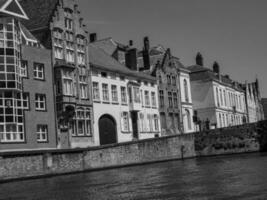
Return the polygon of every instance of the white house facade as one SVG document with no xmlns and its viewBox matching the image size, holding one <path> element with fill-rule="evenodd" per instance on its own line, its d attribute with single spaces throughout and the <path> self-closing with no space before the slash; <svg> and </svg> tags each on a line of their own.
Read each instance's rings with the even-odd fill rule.
<svg viewBox="0 0 267 200">
<path fill-rule="evenodd" d="M 131 141 L 141 139 L 159 137 L 161 128 L 160 129 L 158 106 L 158 89 L 156 81 L 153 77 L 130 70 L 118 62 L 99 48 L 91 44 L 89 47 L 90 63 L 92 70 L 92 92 L 94 112 L 94 141 L 95 145 L 101 145 Z"/>
</svg>

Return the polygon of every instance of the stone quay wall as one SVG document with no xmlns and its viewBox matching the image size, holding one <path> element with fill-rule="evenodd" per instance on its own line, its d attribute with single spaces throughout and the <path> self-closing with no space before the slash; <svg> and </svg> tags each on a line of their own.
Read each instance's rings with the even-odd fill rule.
<svg viewBox="0 0 267 200">
<path fill-rule="evenodd" d="M 62 150 L 55 150 L 23 152 L 4 152 L 0 153 L 0 183 L 8 180 L 57 175 L 108 168 L 156 162 L 179 159 L 186 158 L 195 157 L 194 134 L 184 134 L 144 140 L 142 141 L 131 142 L 84 149 Z"/>
<path fill-rule="evenodd" d="M 240 126 L 231 127 L 219 129 L 204 131 L 195 134 L 195 148 L 197 156 L 208 156 L 228 154 L 242 153 L 251 152 L 256 152 L 261 150 L 262 148 L 260 137 L 262 135 L 259 130 L 260 124 L 266 124 L 266 120 L 261 122 L 252 124 L 247 124 Z"/>
</svg>

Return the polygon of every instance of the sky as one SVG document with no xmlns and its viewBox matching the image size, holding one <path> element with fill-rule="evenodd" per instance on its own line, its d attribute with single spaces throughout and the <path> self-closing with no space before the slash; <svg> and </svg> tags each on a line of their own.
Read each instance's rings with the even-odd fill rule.
<svg viewBox="0 0 267 200">
<path fill-rule="evenodd" d="M 145 36 L 150 37 L 150 46 L 155 46 L 159 44 L 171 49 L 173 55 L 179 58 L 186 67 L 195 64 L 195 57 L 198 51 L 204 56 L 204 65 L 210 68 L 215 60 L 220 64 L 222 74 L 229 74 L 232 79 L 243 83 L 247 80 L 248 82 L 255 81 L 256 77 L 259 79 L 261 89 L 262 97 L 267 97 L 267 1 L 265 0 L 79 0 L 80 4 L 80 10 L 88 30 L 91 34 L 94 32 L 98 34 L 98 39 L 111 37 L 116 41 L 127 44 L 129 40 L 133 40 L 136 47 L 141 48 Z"/>
</svg>

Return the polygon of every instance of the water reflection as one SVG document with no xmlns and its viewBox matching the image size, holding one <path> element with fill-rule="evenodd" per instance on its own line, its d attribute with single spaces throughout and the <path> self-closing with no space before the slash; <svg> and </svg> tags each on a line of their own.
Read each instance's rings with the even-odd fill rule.
<svg viewBox="0 0 267 200">
<path fill-rule="evenodd" d="M 0 200 L 9 199 L 58 200 L 80 200 L 136 199 L 146 200 L 151 199 L 166 199 L 170 200 L 174 199 L 197 200 L 234 199 L 250 200 L 267 199 L 267 154 L 250 154 L 246 155 L 241 155 L 196 159 L 181 161 L 177 161 L 133 167 L 79 174 L 34 180 L 30 180 L 3 184 L 0 185 Z"/>
</svg>

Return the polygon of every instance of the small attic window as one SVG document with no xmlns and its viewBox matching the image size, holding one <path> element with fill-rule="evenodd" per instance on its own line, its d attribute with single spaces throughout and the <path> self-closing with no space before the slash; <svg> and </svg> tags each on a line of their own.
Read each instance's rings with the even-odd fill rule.
<svg viewBox="0 0 267 200">
<path fill-rule="evenodd" d="M 107 73 L 105 72 L 101 72 L 101 77 L 107 78 L 105 77 L 107 77 Z"/>
</svg>

